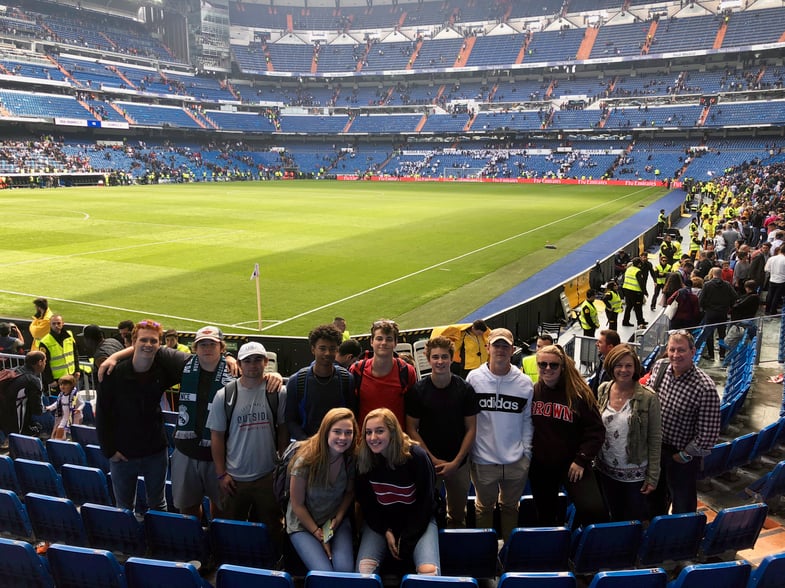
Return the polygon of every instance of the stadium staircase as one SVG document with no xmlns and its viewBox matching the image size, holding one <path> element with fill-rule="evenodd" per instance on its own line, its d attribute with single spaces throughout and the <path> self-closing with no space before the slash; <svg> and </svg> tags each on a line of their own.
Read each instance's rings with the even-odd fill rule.
<svg viewBox="0 0 785 588">
<path fill-rule="evenodd" d="M 584 37 L 578 49 L 576 56 L 576 60 L 585 60 L 589 58 L 600 29 L 596 27 L 589 27 L 585 29 Z"/>
<path fill-rule="evenodd" d="M 101 31 L 99 31 L 99 35 L 106 40 L 113 49 L 118 50 L 119 47 L 117 43 L 110 38 L 105 32 Z"/>
<path fill-rule="evenodd" d="M 110 71 L 111 71 L 121 79 L 122 79 L 124 83 L 128 85 L 128 87 L 134 89 L 138 89 L 135 84 L 120 71 L 117 67 L 113 65 L 109 65 L 108 67 Z"/>
<path fill-rule="evenodd" d="M 718 30 L 713 44 L 713 49 L 717 50 L 721 48 L 723 43 L 724 38 L 728 28 L 729 17 L 726 17 L 723 21 Z"/>
<path fill-rule="evenodd" d="M 641 51 L 641 54 L 645 55 L 648 54 L 655 37 L 658 25 L 658 20 L 653 20 L 650 25 L 645 42 Z"/>
<path fill-rule="evenodd" d="M 100 117 L 96 111 L 87 103 L 81 99 L 77 97 L 77 102 L 97 119 L 102 121 L 102 117 Z"/>
<path fill-rule="evenodd" d="M 473 48 L 476 41 L 476 36 L 472 36 L 465 39 L 464 45 L 460 51 L 458 56 L 454 64 L 454 67 L 464 67 L 468 60 Z"/>
<path fill-rule="evenodd" d="M 421 132 L 426 123 L 429 117 L 425 114 L 423 114 L 415 129 L 416 132 Z"/>
<path fill-rule="evenodd" d="M 704 126 L 707 119 L 709 115 L 710 110 L 710 106 L 708 105 L 703 108 L 703 109 L 699 118 L 697 122 L 697 126 Z"/>
<path fill-rule="evenodd" d="M 135 120 L 122 109 L 115 104 L 115 103 L 111 101 L 107 101 L 107 104 L 112 108 L 125 119 L 128 123 L 133 125 L 137 124 Z"/>
<path fill-rule="evenodd" d="M 473 124 L 477 116 L 475 112 L 466 123 L 463 129 L 465 131 L 467 131 L 471 130 Z"/>
<path fill-rule="evenodd" d="M 417 43 L 415 48 L 407 64 L 406 69 L 408 70 L 412 70 L 415 62 L 422 47 L 424 41 L 421 38 Z"/>
<path fill-rule="evenodd" d="M 194 122 L 198 124 L 201 128 L 206 129 L 208 125 L 206 123 L 199 115 L 188 108 L 183 108 L 183 110 Z"/>
<path fill-rule="evenodd" d="M 65 78 L 77 87 L 82 87 L 61 64 L 53 57 L 47 54 L 46 57 L 52 64 L 56 66 L 59 71 L 63 74 Z M 43 24 L 44 28 L 46 28 Z"/>
<path fill-rule="evenodd" d="M 358 59 L 357 64 L 355 70 L 357 73 L 361 72 L 363 68 L 363 64 L 365 63 L 367 59 L 371 49 L 371 45 L 370 41 L 366 43 L 365 50 L 363 54 L 362 58 Z"/>
</svg>

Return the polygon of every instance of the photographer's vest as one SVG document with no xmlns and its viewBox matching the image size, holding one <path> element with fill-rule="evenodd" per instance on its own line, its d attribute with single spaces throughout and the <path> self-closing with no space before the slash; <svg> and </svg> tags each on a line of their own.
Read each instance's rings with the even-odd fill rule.
<svg viewBox="0 0 785 588">
<path fill-rule="evenodd" d="M 75 340 L 73 334 L 67 330 L 68 336 L 61 345 L 50 333 L 39 342 L 49 350 L 50 358 L 49 364 L 54 379 L 57 380 L 64 375 L 73 374 L 76 370 Z"/>
</svg>

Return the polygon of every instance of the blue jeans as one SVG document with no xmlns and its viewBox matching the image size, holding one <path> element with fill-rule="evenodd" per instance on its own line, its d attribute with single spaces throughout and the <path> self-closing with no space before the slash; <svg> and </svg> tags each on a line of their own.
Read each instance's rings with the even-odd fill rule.
<svg viewBox="0 0 785 588">
<path fill-rule="evenodd" d="M 165 448 L 158 453 L 138 458 L 130 458 L 126 461 L 110 461 L 110 469 L 115 500 L 118 507 L 134 510 L 136 498 L 137 480 L 138 476 L 142 476 L 145 481 L 146 497 L 148 509 L 166 511 L 165 485 L 168 462 L 168 450 Z"/>
<path fill-rule="evenodd" d="M 351 523 L 345 519 L 335 531 L 334 537 L 330 542 L 332 553 L 332 561 L 328 558 L 322 543 L 312 534 L 305 531 L 296 532 L 289 535 L 290 542 L 300 557 L 307 570 L 343 572 L 354 572 L 354 564 Z"/>
<path fill-rule="evenodd" d="M 363 573 L 375 573 L 379 566 L 383 562 L 389 551 L 386 538 L 365 525 L 363 529 L 361 541 L 358 551 L 357 560 L 357 571 Z M 432 519 L 423 534 L 419 539 L 415 547 L 413 557 L 416 569 L 425 564 L 433 564 L 436 568 L 436 575 L 440 575 L 440 565 L 438 535 L 438 530 L 435 520 Z M 361 569 L 362 560 L 371 560 L 377 563 L 375 569 L 370 571 Z"/>
</svg>

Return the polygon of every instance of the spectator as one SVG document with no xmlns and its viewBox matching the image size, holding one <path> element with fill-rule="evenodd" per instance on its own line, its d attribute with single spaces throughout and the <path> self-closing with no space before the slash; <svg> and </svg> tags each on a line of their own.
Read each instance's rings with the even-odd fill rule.
<svg viewBox="0 0 785 588">
<path fill-rule="evenodd" d="M 765 313 L 768 315 L 776 314 L 785 294 L 785 247 L 780 247 L 778 251 L 775 248 L 775 253 L 766 264 L 769 274 L 769 288 L 766 298 Z"/>
<path fill-rule="evenodd" d="M 38 349 L 38 341 L 50 333 L 50 321 L 52 316 L 52 312 L 49 308 L 47 298 L 36 298 L 33 302 L 36 309 L 29 327 L 29 331 L 33 339 L 32 350 Z"/>
<path fill-rule="evenodd" d="M 39 428 L 34 425 L 33 416 L 42 414 L 42 386 L 41 375 L 45 369 L 46 357 L 42 351 L 31 351 L 26 354 L 24 365 L 16 369 L 17 377 L 6 383 L 0 402 L 0 428 L 6 437 L 11 433 L 19 433 L 25 435 L 37 434 Z"/>
<path fill-rule="evenodd" d="M 355 339 L 350 338 L 341 343 L 336 354 L 335 360 L 337 364 L 349 370 L 351 366 L 360 356 L 362 352 L 362 349 L 359 342 Z"/>
<path fill-rule="evenodd" d="M 264 372 L 268 362 L 266 349 L 258 341 L 241 345 L 238 356 L 242 375 L 238 380 L 219 390 L 215 395 L 206 425 L 211 431 L 211 450 L 222 494 L 222 508 L 229 519 L 260 521 L 267 525 L 274 540 L 279 541 L 282 529 L 280 510 L 272 491 L 273 473 L 278 456 L 285 450 L 289 440 L 285 422 L 286 390 L 271 394 L 266 388 Z"/>
<path fill-rule="evenodd" d="M 123 345 L 115 338 L 105 338 L 103 333 L 98 325 L 92 324 L 84 327 L 82 335 L 86 348 L 87 356 L 93 358 L 93 374 L 98 373 L 102 364 L 113 354 L 124 349 Z"/>
<path fill-rule="evenodd" d="M 641 363 L 636 353 L 624 343 L 611 349 L 604 360 L 605 371 L 611 375 L 611 381 L 600 384 L 598 392 L 598 402 L 606 432 L 604 442 L 596 461 L 599 482 L 613 521 L 639 520 L 644 521 L 649 520 L 646 496 L 652 493 L 657 486 L 659 480 L 662 436 L 661 425 L 661 412 L 659 400 L 652 391 L 638 383 L 642 373 Z"/>
<path fill-rule="evenodd" d="M 686 331 L 678 330 L 670 334 L 667 346 L 667 358 L 657 361 L 653 367 L 649 384 L 658 395 L 662 411 L 661 477 L 657 489 L 651 494 L 650 513 L 651 517 L 667 514 L 670 510 L 673 514 L 695 512 L 697 508 L 697 477 L 700 467 L 701 457 L 709 454 L 718 438 L 720 426 L 720 404 L 716 385 L 709 376 L 694 364 L 695 344 L 692 335 Z"/>
<path fill-rule="evenodd" d="M 589 381 L 589 385 L 595 397 L 597 397 L 597 391 L 601 383 L 608 381 L 612 378 L 612 374 L 605 369 L 604 360 L 612 349 L 621 343 L 620 335 L 615 331 L 610 329 L 606 329 L 601 331 L 596 342 L 596 346 L 598 353 L 598 357 L 597 366 L 593 375 Z"/>
<path fill-rule="evenodd" d="M 454 349 L 452 341 L 445 337 L 436 337 L 426 342 L 425 353 L 432 372 L 427 377 L 420 380 L 407 392 L 405 399 L 407 432 L 428 454 L 434 466 L 438 485 L 445 484 L 447 507 L 447 527 L 452 528 L 466 527 L 466 500 L 470 484 L 470 472 L 468 457 L 475 440 L 479 408 L 478 401 L 473 388 L 450 370 Z"/>
<path fill-rule="evenodd" d="M 11 354 L 18 354 L 23 350 L 24 344 L 21 334 L 17 326 L 13 323 L 2 322 L 0 325 L 0 353 Z"/>
<path fill-rule="evenodd" d="M 458 339 L 455 343 L 455 350 L 453 358 L 453 370 L 459 375 L 465 378 L 471 370 L 478 368 L 488 360 L 487 345 L 489 330 L 486 324 L 483 320 L 479 319 L 473 322 L 469 327 L 461 331 Z"/>
<path fill-rule="evenodd" d="M 592 464 L 604 441 L 605 431 L 595 397 L 573 363 L 559 346 L 546 346 L 538 352 L 537 357 L 540 379 L 534 387 L 534 397 L 531 411 L 534 431 L 530 482 L 541 526 L 563 525 L 563 512 L 559 510 L 558 494 L 562 484 L 576 508 L 576 524 L 581 525 L 608 521 L 608 513 L 592 470 Z"/>
<path fill-rule="evenodd" d="M 394 558 L 407 560 L 413 558 L 417 575 L 440 575 L 440 564 L 438 542 L 438 531 L 434 517 L 435 507 L 435 477 L 433 467 L 427 453 L 404 433 L 395 414 L 387 408 L 377 408 L 368 413 L 362 426 L 363 438 L 359 444 L 358 475 L 356 486 L 357 499 L 364 521 L 356 568 L 359 573 L 371 574 L 376 572 L 388 553 Z"/>
<path fill-rule="evenodd" d="M 355 411 L 356 398 L 354 392 L 354 378 L 346 369 L 335 363 L 336 354 L 341 344 L 341 332 L 332 323 L 315 327 L 309 334 L 309 342 L 314 359 L 310 366 L 302 368 L 289 378 L 287 388 L 286 422 L 291 439 L 303 440 L 317 433 L 324 417 L 331 408 L 343 407 Z"/>
<path fill-rule="evenodd" d="M 168 329 L 164 334 L 164 341 L 166 347 L 180 351 L 184 353 L 191 354 L 191 349 L 187 345 L 179 343 L 179 337 L 178 333 L 176 329 Z"/>
<path fill-rule="evenodd" d="M 51 432 L 51 438 L 56 439 L 66 439 L 71 424 L 81 424 L 82 409 L 79 403 L 76 391 L 76 381 L 74 377 L 70 375 L 64 375 L 58 381 L 59 392 L 54 403 L 46 406 L 46 411 L 53 412 L 59 421 L 56 422 Z"/>
<path fill-rule="evenodd" d="M 358 433 L 358 427 L 352 411 L 346 408 L 333 408 L 328 411 L 321 422 L 317 433 L 304 441 L 295 454 L 289 467 L 290 481 L 290 498 L 286 512 L 286 529 L 293 546 L 308 570 L 319 570 L 351 573 L 354 569 L 352 524 L 347 516 L 354 503 L 354 490 L 356 461 L 354 451 Z"/>
<path fill-rule="evenodd" d="M 678 302 L 678 307 L 670 321 L 669 328 L 672 329 L 692 328 L 697 326 L 701 322 L 703 315 L 700 306 L 698 295 L 693 292 L 692 288 L 693 284 L 692 280 L 688 280 L 688 283 L 680 289 L 672 294 L 666 301 L 669 306 L 674 302 Z"/>
<path fill-rule="evenodd" d="M 129 320 L 123 320 L 117 324 L 118 334 L 114 337 L 125 347 L 130 347 L 132 343 L 131 340 L 131 336 L 134 326 L 133 321 Z"/>
<path fill-rule="evenodd" d="M 699 299 L 701 309 L 704 313 L 703 322 L 706 326 L 704 331 L 706 339 L 706 352 L 710 359 L 714 359 L 714 334 L 715 328 L 719 337 L 720 358 L 724 358 L 726 345 L 724 340 L 726 331 L 728 316 L 731 308 L 738 298 L 738 294 L 732 286 L 722 279 L 720 268 L 713 268 L 709 273 L 709 279 L 705 282 L 700 294 Z"/>
</svg>

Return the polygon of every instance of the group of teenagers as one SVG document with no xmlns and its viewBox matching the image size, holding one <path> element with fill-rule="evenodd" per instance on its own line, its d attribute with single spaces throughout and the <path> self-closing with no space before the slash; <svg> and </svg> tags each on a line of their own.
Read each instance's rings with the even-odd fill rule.
<svg viewBox="0 0 785 588">
<path fill-rule="evenodd" d="M 560 345 L 538 345 L 533 378 L 513 364 L 514 335 L 502 327 L 479 334 L 481 364 L 462 377 L 454 372 L 455 341 L 439 335 L 425 344 L 430 373 L 418 381 L 414 367 L 395 354 L 399 331 L 394 320 L 379 320 L 372 324 L 370 349 L 346 369 L 334 361 L 343 335 L 334 325 L 319 325 L 308 335 L 314 361 L 291 376 L 283 389 L 278 374 L 260 375 L 267 359 L 263 345 L 254 342 L 243 345 L 228 366 L 221 332 L 213 326 L 198 330 L 192 356 L 159 347 L 160 326 L 147 320 L 134 326 L 130 356 L 138 348 L 177 359 L 182 369 L 178 424 L 171 464 L 175 507 L 198 516 L 202 495 L 211 497 L 213 515 L 265 522 L 275 538 L 282 528 L 307 569 L 375 573 L 387 558 L 413 562 L 417 574 L 439 575 L 438 523 L 463 528 L 470 482 L 474 486 L 476 526 L 492 529 L 495 507 L 499 507 L 503 540 L 517 527 L 519 501 L 529 481 L 541 526 L 564 523 L 564 509 L 558 494 L 564 487 L 576 509 L 575 524 L 649 518 L 668 511 L 672 497 L 674 513 L 694 510 L 695 496 L 671 496 L 684 490 L 679 471 L 660 463 L 664 455 L 676 465 L 686 465 L 713 445 L 711 434 L 665 444 L 659 395 L 638 383 L 643 369 L 632 347 L 618 344 L 603 360 L 608 379 L 595 394 Z M 115 487 L 115 467 L 147 477 L 145 457 L 125 456 L 107 427 L 122 429 L 134 416 L 127 397 L 119 414 L 109 414 L 118 407 L 110 389 L 118 376 L 132 385 L 121 393 L 133 395 L 133 383 L 151 384 L 117 357 L 104 362 L 98 400 L 98 425 L 104 451 L 110 459 Z M 283 513 L 268 509 L 275 463 L 259 467 L 255 479 L 242 479 L 243 461 L 253 462 L 261 452 L 280 459 L 291 437 L 297 442 L 287 468 L 289 497 Z M 676 333 L 669 343 L 669 362 L 660 366 L 666 381 L 684 377 L 691 364 L 689 335 Z M 677 409 L 685 420 L 696 420 L 702 408 L 690 404 Z M 219 352 L 219 364 L 209 365 L 200 344 Z M 259 418 L 243 410 L 246 402 L 266 405 Z M 253 373 L 262 383 L 256 393 L 243 382 Z M 228 406 L 234 393 L 238 399 L 233 417 Z M 229 373 L 238 369 L 241 375 L 235 387 Z M 240 504 L 236 498 L 243 492 L 254 496 Z M 247 437 L 250 429 L 263 432 L 266 437 Z M 664 482 L 669 469 L 677 486 Z M 145 425 L 151 432 L 161 420 Z"/>
</svg>

